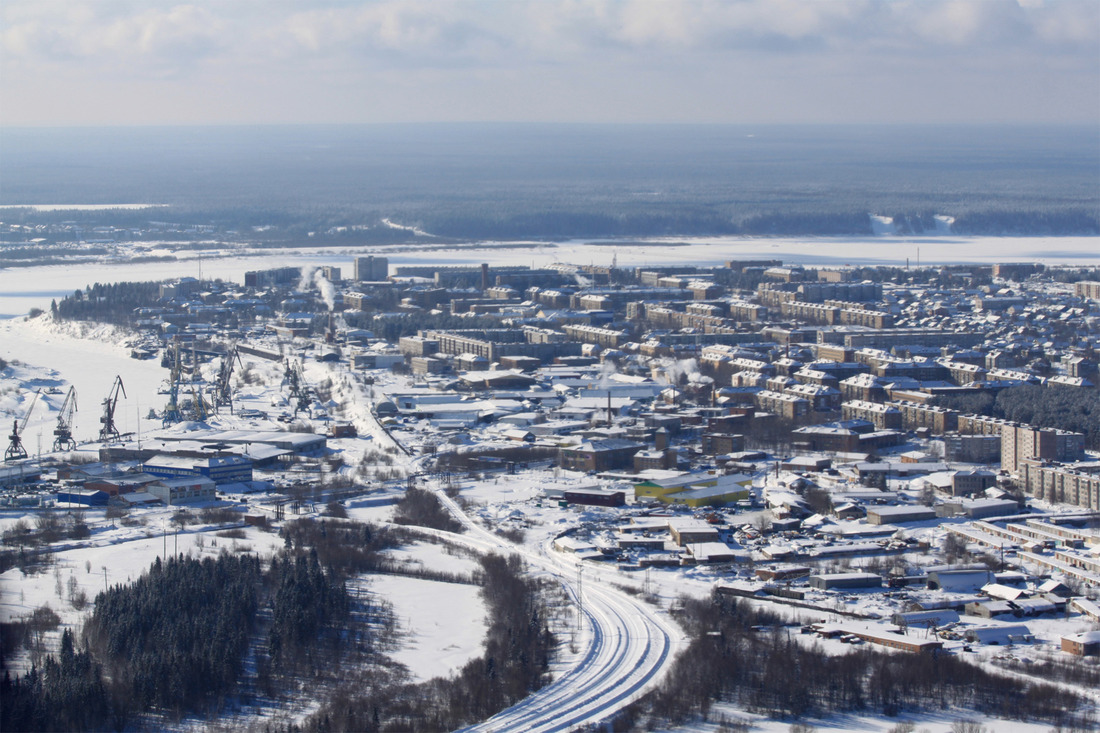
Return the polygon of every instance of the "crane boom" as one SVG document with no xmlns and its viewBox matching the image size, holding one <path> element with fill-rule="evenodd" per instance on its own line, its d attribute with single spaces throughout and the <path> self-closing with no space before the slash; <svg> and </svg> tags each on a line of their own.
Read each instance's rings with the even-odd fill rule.
<svg viewBox="0 0 1100 733">
<path fill-rule="evenodd" d="M 19 432 L 21 433 L 25 430 L 32 412 L 40 395 L 41 391 L 37 389 L 36 391 L 30 405 L 27 410 L 19 426 Z"/>
<path fill-rule="evenodd" d="M 180 362 L 179 341 L 173 344 L 172 350 L 169 400 L 162 416 L 162 427 L 167 427 L 182 420 L 182 415 L 179 406 L 179 392 L 181 368 Z"/>
<path fill-rule="evenodd" d="M 233 412 L 232 391 L 231 379 L 235 363 L 239 364 L 243 370 L 243 365 L 237 347 L 234 345 L 222 358 L 215 390 L 215 407 L 229 406 L 231 414 Z"/>
</svg>

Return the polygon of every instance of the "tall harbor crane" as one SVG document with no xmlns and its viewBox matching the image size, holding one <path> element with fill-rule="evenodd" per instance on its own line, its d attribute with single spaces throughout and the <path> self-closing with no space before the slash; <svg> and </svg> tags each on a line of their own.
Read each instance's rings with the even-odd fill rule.
<svg viewBox="0 0 1100 733">
<path fill-rule="evenodd" d="M 27 458 L 28 454 L 22 444 L 21 435 L 27 424 L 38 399 L 40 391 L 36 391 L 34 396 L 22 420 L 13 419 L 13 427 L 11 435 L 9 437 L 9 444 L 4 456 L 5 463 Z"/>
<path fill-rule="evenodd" d="M 117 376 L 108 395 L 103 401 L 104 413 L 100 419 L 101 427 L 99 434 L 99 441 L 108 442 L 114 440 L 120 440 L 121 436 L 114 421 L 114 415 L 120 393 L 126 398 L 125 390 L 120 376 Z"/>
<path fill-rule="evenodd" d="M 290 397 L 295 403 L 295 417 L 301 411 L 309 412 L 309 406 L 312 399 L 311 391 L 305 380 L 300 360 L 291 361 L 288 357 L 286 361 L 286 382 L 289 387 Z"/>
<path fill-rule="evenodd" d="M 52 449 L 55 452 L 66 450 L 71 451 L 76 449 L 76 443 L 72 436 L 72 423 L 73 415 L 77 409 L 77 404 L 75 387 L 70 386 L 59 413 L 56 426 L 53 432 L 55 438 Z"/>
<path fill-rule="evenodd" d="M 205 420 L 212 410 L 203 396 L 203 386 L 197 349 L 193 342 L 191 353 L 190 382 L 191 401 L 187 406 L 186 413 L 189 419 L 200 422 Z"/>
<path fill-rule="evenodd" d="M 167 427 L 183 419 L 179 404 L 179 392 L 181 368 L 178 342 L 173 345 L 169 393 L 169 399 L 162 416 L 162 427 Z"/>
<path fill-rule="evenodd" d="M 215 407 L 220 408 L 227 405 L 233 414 L 232 390 L 231 379 L 235 363 L 240 365 L 243 370 L 243 364 L 235 345 L 222 357 L 215 390 Z"/>
<path fill-rule="evenodd" d="M 204 421 L 212 411 L 203 396 L 200 383 L 192 381 L 191 386 L 191 400 L 188 411 L 189 419 L 199 422 Z"/>
</svg>

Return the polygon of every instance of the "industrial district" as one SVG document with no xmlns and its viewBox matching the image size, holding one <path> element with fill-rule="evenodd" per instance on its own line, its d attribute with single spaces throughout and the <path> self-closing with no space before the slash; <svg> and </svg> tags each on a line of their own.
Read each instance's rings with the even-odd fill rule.
<svg viewBox="0 0 1100 733">
<path fill-rule="evenodd" d="M 384 256 L 360 256 L 349 267 L 294 267 L 248 272 L 242 283 L 184 278 L 141 289 L 137 303 L 117 292 L 77 292 L 40 318 L 113 322 L 136 360 L 163 366 L 161 393 L 136 396 L 158 429 L 122 433 L 116 416 L 135 396 L 125 372 L 104 376 L 101 393 L 77 395 L 74 386 L 25 387 L 10 415 L 0 482 L 5 517 L 80 511 L 94 523 L 114 524 L 153 508 L 230 507 L 243 525 L 265 528 L 339 504 L 349 509 L 392 506 L 411 486 L 446 492 L 474 522 L 499 534 L 513 530 L 591 584 L 628 584 L 666 607 L 681 593 L 723 593 L 782 610 L 800 638 L 824 645 L 875 645 L 899 654 L 955 654 L 1023 676 L 1040 660 L 1095 667 L 1100 660 L 1100 287 L 1096 270 L 1017 263 L 986 266 L 815 269 L 772 261 L 730 261 L 723 267 L 523 266 L 391 266 Z M 52 445 L 33 446 L 25 427 L 47 414 L 53 422 Z M 7 529 L 8 570 L 38 551 Z M 76 428 L 96 423 L 89 441 Z"/>
</svg>

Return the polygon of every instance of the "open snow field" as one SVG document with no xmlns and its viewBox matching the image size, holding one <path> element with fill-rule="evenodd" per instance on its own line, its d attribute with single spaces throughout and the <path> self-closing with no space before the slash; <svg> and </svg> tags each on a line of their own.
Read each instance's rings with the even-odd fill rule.
<svg viewBox="0 0 1100 733">
<path fill-rule="evenodd" d="M 162 408 L 165 398 L 156 393 L 169 374 L 157 360 L 136 360 L 131 358 L 123 336 L 110 327 L 97 326 L 84 329 L 76 324 L 54 325 L 48 315 L 33 319 L 20 318 L 0 320 L 0 358 L 25 364 L 15 375 L 30 377 L 21 395 L 14 391 L 16 383 L 0 382 L 0 416 L 23 418 L 34 389 L 56 387 L 60 393 L 41 395 L 22 436 L 28 453 L 37 454 L 39 434 L 44 452 L 50 449 L 57 415 L 69 385 L 76 386 L 78 409 L 73 419 L 73 436 L 77 443 L 95 439 L 100 428 L 101 404 L 111 388 L 116 375 L 121 376 L 126 396 L 120 398 L 114 417 L 121 433 L 147 433 L 161 427 L 161 420 L 147 418 L 150 408 Z"/>
<path fill-rule="evenodd" d="M 390 657 L 408 668 L 414 681 L 425 681 L 434 677 L 446 677 L 480 654 L 485 634 L 485 609 L 477 586 L 442 582 L 392 575 L 369 575 L 369 589 L 389 602 L 397 619 L 400 636 L 399 647 Z"/>
</svg>

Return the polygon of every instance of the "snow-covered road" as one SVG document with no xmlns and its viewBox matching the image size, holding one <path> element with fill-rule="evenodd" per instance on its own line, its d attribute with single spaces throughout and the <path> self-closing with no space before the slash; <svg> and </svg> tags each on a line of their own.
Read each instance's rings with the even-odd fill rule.
<svg viewBox="0 0 1100 733">
<path fill-rule="evenodd" d="M 589 628 L 584 638 L 586 646 L 577 657 L 577 662 L 549 685 L 486 721 L 462 730 L 483 732 L 498 731 L 566 731 L 575 727 L 604 721 L 654 687 L 666 671 L 675 651 L 686 641 L 685 635 L 664 611 L 596 578 L 584 582 L 583 571 L 578 573 L 579 564 L 553 553 L 544 555 L 524 546 L 514 544 L 476 524 L 440 487 L 432 487 L 443 504 L 468 528 L 464 535 L 445 533 L 450 541 L 466 544 L 482 551 L 518 553 L 532 568 L 538 568 L 555 576 L 582 609 Z"/>
<path fill-rule="evenodd" d="M 577 664 L 548 686 L 488 720 L 463 730 L 472 731 L 565 731 L 604 720 L 636 699 L 659 680 L 681 635 L 669 620 L 652 608 L 615 589 L 591 583 L 583 591 L 583 611 L 591 630 L 588 647 Z M 576 598 L 577 589 L 571 582 L 563 581 Z"/>
<path fill-rule="evenodd" d="M 680 646 L 687 642 L 685 634 L 664 610 L 649 604 L 593 573 L 586 583 L 582 564 L 544 547 L 536 549 L 511 542 L 473 521 L 456 501 L 447 495 L 442 482 L 420 474 L 444 506 L 467 528 L 463 535 L 415 527 L 406 528 L 445 537 L 448 541 L 466 545 L 480 552 L 517 553 L 532 567 L 554 576 L 583 611 L 588 631 L 580 637 L 585 646 L 576 657 L 576 662 L 547 686 L 483 722 L 462 730 L 472 732 L 509 731 L 566 731 L 578 726 L 603 722 L 658 684 Z M 418 474 L 426 458 L 402 456 L 410 474 Z M 368 412 L 366 418 L 374 422 L 374 415 Z"/>
</svg>

